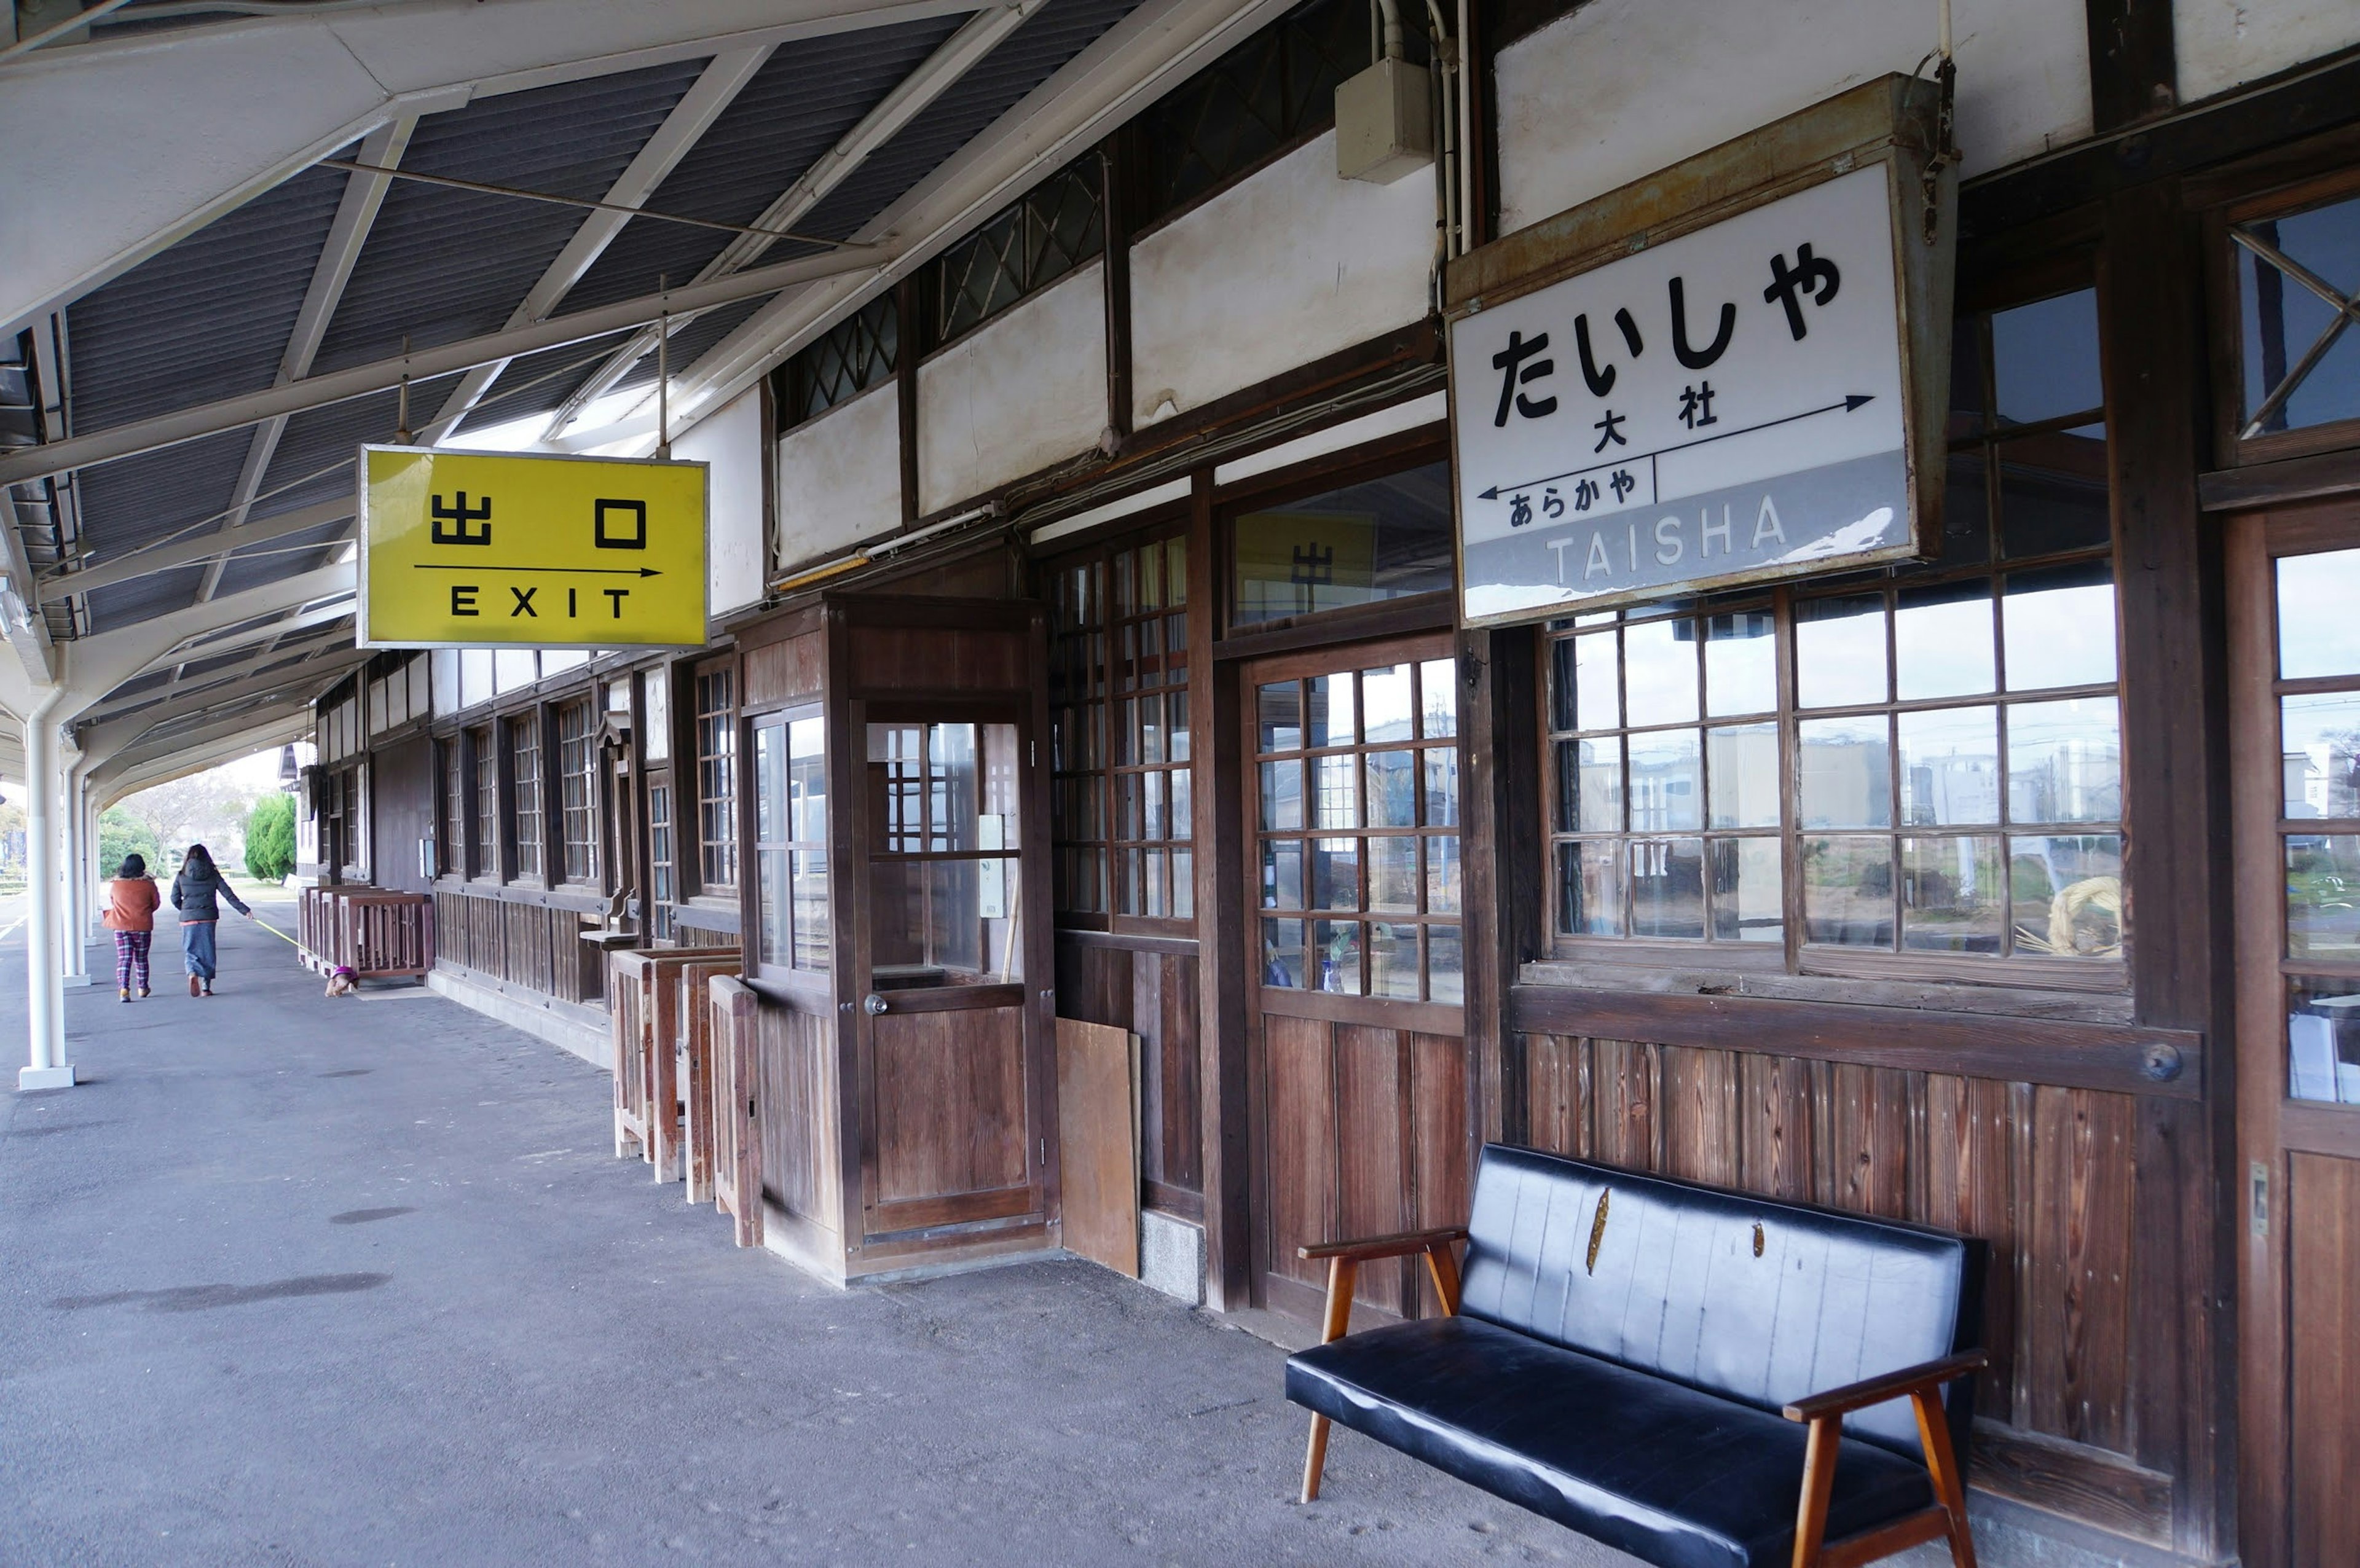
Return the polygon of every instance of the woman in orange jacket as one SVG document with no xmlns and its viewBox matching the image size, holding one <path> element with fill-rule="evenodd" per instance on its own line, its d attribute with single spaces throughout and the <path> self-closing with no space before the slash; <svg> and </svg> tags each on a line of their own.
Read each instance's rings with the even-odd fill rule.
<svg viewBox="0 0 2360 1568">
<path fill-rule="evenodd" d="M 158 887 L 148 874 L 144 857 L 135 853 L 127 855 L 109 886 L 108 905 L 101 920 L 115 934 L 119 1001 L 132 1001 L 135 977 L 138 997 L 149 996 L 149 960 L 155 912 L 160 901 Z"/>
</svg>

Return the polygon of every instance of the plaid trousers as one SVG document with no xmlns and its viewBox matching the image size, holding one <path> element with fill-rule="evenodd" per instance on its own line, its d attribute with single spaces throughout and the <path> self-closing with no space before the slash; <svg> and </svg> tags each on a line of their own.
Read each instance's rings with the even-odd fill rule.
<svg viewBox="0 0 2360 1568">
<path fill-rule="evenodd" d="M 116 972 L 118 990 L 131 989 L 135 985 L 144 991 L 150 986 L 149 959 L 153 931 L 117 931 L 114 933 L 116 952 Z"/>
</svg>

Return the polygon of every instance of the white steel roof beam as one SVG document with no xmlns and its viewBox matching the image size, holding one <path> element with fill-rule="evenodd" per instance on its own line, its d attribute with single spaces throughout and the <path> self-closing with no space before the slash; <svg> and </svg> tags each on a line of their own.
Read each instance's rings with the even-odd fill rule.
<svg viewBox="0 0 2360 1568">
<path fill-rule="evenodd" d="M 181 649 L 169 651 L 122 678 L 126 681 L 169 662 L 176 665 L 215 658 L 245 648 L 271 643 L 313 627 L 351 620 L 355 610 L 349 598 L 338 602 L 318 605 L 263 625 Z"/>
<path fill-rule="evenodd" d="M 1018 27 L 1046 4 L 1048 0 L 1018 0 L 979 12 L 917 67 L 749 225 L 764 230 L 789 230 L 923 110 L 976 67 Z M 543 439 L 553 438 L 656 347 L 657 332 L 644 329 L 613 354 L 552 417 Z M 753 264 L 777 242 L 768 234 L 742 234 L 736 237 L 695 278 L 696 283 L 732 275 Z"/>
<path fill-rule="evenodd" d="M 303 690 L 307 698 L 349 669 L 366 661 L 367 653 L 346 648 L 338 658 L 312 659 L 284 668 L 243 677 L 226 685 L 188 691 L 174 701 L 84 723 L 75 736 L 85 757 L 100 762 L 121 753 L 137 739 L 163 724 L 195 714 L 283 691 Z"/>
<path fill-rule="evenodd" d="M 308 376 L 391 183 L 390 176 L 351 173 L 290 333 L 274 385 L 286 385 Z M 245 525 L 287 425 L 287 416 L 276 416 L 256 427 L 229 513 L 218 531 L 231 534 Z M 363 140 L 361 162 L 388 168 L 399 167 L 419 120 L 416 113 L 404 111 Z M 200 603 L 213 598 L 226 561 L 217 555 L 206 570 L 196 596 Z"/>
<path fill-rule="evenodd" d="M 153 451 L 284 415 L 396 387 L 405 377 L 423 381 L 499 360 L 606 335 L 655 321 L 668 310 L 675 319 L 843 273 L 870 271 L 893 260 L 899 247 L 889 244 L 858 251 L 837 252 L 785 262 L 662 295 L 649 295 L 343 370 L 311 376 L 279 387 L 228 398 L 0 456 L 0 485 L 17 483 Z"/>
<path fill-rule="evenodd" d="M 602 198 L 612 206 L 637 208 L 645 202 L 756 74 L 772 52 L 768 46 L 729 50 L 715 58 Z M 629 222 L 628 214 L 597 211 L 585 222 L 512 314 L 506 325 L 515 329 L 547 319 Z M 511 361 L 503 358 L 469 371 L 432 419 L 419 429 L 422 441 L 430 445 L 463 419 Z"/>
<path fill-rule="evenodd" d="M 84 593 L 116 583 L 202 561 L 352 518 L 355 511 L 354 499 L 346 495 L 248 525 L 228 537 L 216 533 L 190 535 L 109 559 L 79 572 L 40 580 L 50 594 Z"/>
</svg>

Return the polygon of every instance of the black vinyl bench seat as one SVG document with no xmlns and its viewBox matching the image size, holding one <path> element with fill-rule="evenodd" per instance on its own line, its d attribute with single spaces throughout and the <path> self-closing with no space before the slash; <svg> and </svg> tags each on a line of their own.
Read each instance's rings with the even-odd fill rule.
<svg viewBox="0 0 2360 1568">
<path fill-rule="evenodd" d="M 1515 1504 L 1664 1568 L 1803 1568 L 1872 1561 L 1925 1541 L 1947 1540 L 1955 1563 L 1973 1568 L 1962 1485 L 1979 1335 L 1985 1243 L 1923 1227 L 1761 1198 L 1500 1145 L 1481 1151 L 1470 1226 L 1301 1248 L 1331 1265 L 1324 1344 L 1288 1359 L 1285 1395 L 1315 1413 L 1303 1500 L 1317 1497 L 1330 1421 L 1340 1423 Z M 1371 1258 L 1424 1256 L 1448 1315 L 1344 1334 L 1358 1264 Z M 1454 1244 L 1467 1241 L 1462 1283 Z"/>
</svg>

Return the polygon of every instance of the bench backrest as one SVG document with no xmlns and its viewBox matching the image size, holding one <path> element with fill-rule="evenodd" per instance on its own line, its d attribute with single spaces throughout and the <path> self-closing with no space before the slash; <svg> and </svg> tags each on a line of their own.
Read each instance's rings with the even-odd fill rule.
<svg viewBox="0 0 2360 1568">
<path fill-rule="evenodd" d="M 1792 1399 L 1936 1358 L 1979 1345 L 1984 1243 L 1924 1227 L 1748 1195 L 1495 1144 L 1483 1149 L 1475 1185 L 1461 1312 L 1554 1343 L 1773 1410 Z M 1908 1403 L 1896 1400 L 1848 1417 L 1845 1431 L 1916 1456 L 1920 1451 Z M 1947 1394 L 1954 1439 L 1964 1440 L 1974 1379 L 1961 1379 Z"/>
</svg>

